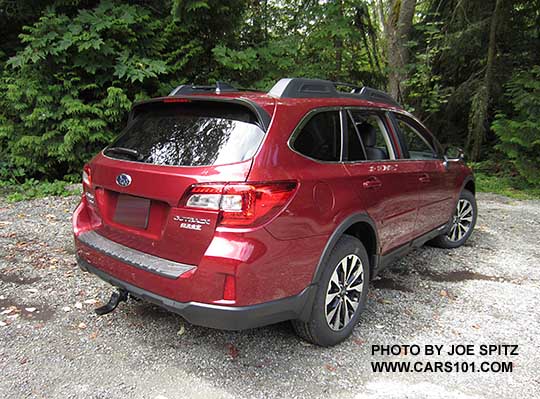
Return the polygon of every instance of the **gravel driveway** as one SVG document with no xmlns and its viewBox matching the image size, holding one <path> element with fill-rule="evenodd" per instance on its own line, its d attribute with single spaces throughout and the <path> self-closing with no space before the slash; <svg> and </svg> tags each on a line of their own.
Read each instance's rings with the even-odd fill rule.
<svg viewBox="0 0 540 399">
<path fill-rule="evenodd" d="M 228 397 L 439 398 L 540 397 L 540 205 L 540 201 L 517 201 L 496 195 L 479 194 L 480 214 L 475 232 L 466 246 L 454 251 L 425 247 L 397 262 L 372 284 L 367 308 L 351 339 L 333 348 L 319 348 L 298 340 L 288 323 L 242 332 L 224 332 L 190 325 L 178 316 L 142 302 L 124 303 L 112 314 L 97 318 L 93 311 L 96 303 L 106 301 L 111 291 L 109 286 L 91 275 L 81 272 L 76 266 L 70 230 L 70 217 L 78 197 L 48 198 L 11 204 L 0 200 L 0 398 L 42 397 L 47 398 L 199 398 Z M 372 355 L 372 346 L 388 344 L 518 344 L 518 356 L 453 356 Z M 430 372 L 393 373 L 373 372 L 371 362 L 377 360 L 400 361 L 513 361 L 512 373 Z"/>
</svg>

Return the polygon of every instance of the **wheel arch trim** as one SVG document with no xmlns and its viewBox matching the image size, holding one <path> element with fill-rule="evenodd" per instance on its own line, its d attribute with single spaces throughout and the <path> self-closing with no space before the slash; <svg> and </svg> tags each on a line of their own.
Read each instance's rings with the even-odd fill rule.
<svg viewBox="0 0 540 399">
<path fill-rule="evenodd" d="M 362 212 L 351 215 L 345 218 L 332 233 L 326 243 L 315 269 L 310 286 L 314 287 L 318 287 L 319 283 L 323 270 L 323 266 L 325 262 L 329 257 L 331 252 L 339 240 L 350 227 L 357 223 L 367 223 L 373 231 L 375 236 L 375 243 L 376 253 L 379 246 L 379 239 L 375 223 L 367 213 Z M 310 295 L 303 308 L 298 318 L 300 320 L 305 322 L 310 319 L 316 294 L 318 288 L 310 290 Z M 378 254 L 371 254 L 370 261 L 370 273 L 372 277 L 376 269 L 379 258 Z"/>
<path fill-rule="evenodd" d="M 474 176 L 471 174 L 465 177 L 462 182 L 460 191 L 459 192 L 460 195 L 463 190 L 464 190 L 467 184 L 471 183 L 474 185 L 475 189 L 475 190 L 472 195 L 476 195 L 476 185 Z"/>
<path fill-rule="evenodd" d="M 375 223 L 368 214 L 363 212 L 361 213 L 357 213 L 346 217 L 332 233 L 327 241 L 317 264 L 312 280 L 312 284 L 318 284 L 319 281 L 322 274 L 324 263 L 329 257 L 331 252 L 343 234 L 353 225 L 359 223 L 367 223 L 373 231 L 375 236 L 375 254 L 370 254 L 370 262 L 372 263 L 378 252 L 379 244 L 379 239 Z M 376 268 L 376 264 L 370 264 L 370 273 Z"/>
</svg>

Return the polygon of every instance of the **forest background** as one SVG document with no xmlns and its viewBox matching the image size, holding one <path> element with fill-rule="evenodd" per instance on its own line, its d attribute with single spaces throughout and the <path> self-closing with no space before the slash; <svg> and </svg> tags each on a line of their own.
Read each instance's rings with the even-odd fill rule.
<svg viewBox="0 0 540 399">
<path fill-rule="evenodd" d="M 467 161 L 475 168 L 478 188 L 520 198 L 540 197 L 540 0 L 227 0 L 145 0 L 135 1 L 42 0 L 0 1 L 0 188 L 12 201 L 40 195 L 65 194 L 66 182 L 78 182 L 82 165 L 117 135 L 126 123 L 127 112 L 134 101 L 165 94 L 181 83 L 212 83 L 220 79 L 241 87 L 267 90 L 281 77 L 315 77 L 385 89 L 424 122 L 444 145 L 464 147 Z"/>
</svg>

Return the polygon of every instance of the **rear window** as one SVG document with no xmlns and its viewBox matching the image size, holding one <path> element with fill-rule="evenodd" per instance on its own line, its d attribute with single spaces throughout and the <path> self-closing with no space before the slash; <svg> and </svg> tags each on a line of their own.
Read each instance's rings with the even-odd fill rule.
<svg viewBox="0 0 540 399">
<path fill-rule="evenodd" d="M 254 155 L 263 139 L 265 133 L 260 127 L 255 116 L 248 108 L 235 104 L 222 104 L 214 102 L 199 102 L 195 103 L 159 103 L 149 104 L 136 111 L 135 116 L 120 136 L 103 152 L 109 157 L 119 159 L 160 165 L 183 166 L 198 166 L 219 165 L 243 161 L 249 159 Z"/>
</svg>

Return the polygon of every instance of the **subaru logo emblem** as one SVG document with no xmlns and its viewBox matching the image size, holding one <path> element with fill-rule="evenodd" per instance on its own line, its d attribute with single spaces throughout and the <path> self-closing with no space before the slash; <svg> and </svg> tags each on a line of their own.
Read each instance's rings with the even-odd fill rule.
<svg viewBox="0 0 540 399">
<path fill-rule="evenodd" d="M 119 186 L 124 187 L 126 187 L 130 185 L 132 180 L 131 176 L 127 174 L 123 173 L 116 177 L 116 182 Z"/>
</svg>

